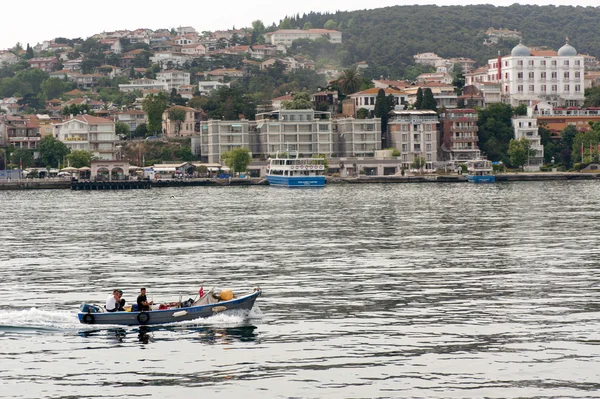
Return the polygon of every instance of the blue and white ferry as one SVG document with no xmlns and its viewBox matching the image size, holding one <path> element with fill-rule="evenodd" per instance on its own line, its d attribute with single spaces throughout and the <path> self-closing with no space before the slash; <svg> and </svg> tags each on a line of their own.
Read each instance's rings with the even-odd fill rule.
<svg viewBox="0 0 600 399">
<path fill-rule="evenodd" d="M 469 182 L 478 183 L 494 183 L 496 180 L 496 176 L 492 174 L 493 170 L 491 161 L 484 159 L 478 159 L 474 160 L 468 161 L 467 166 L 468 173 L 467 178 Z"/>
<path fill-rule="evenodd" d="M 307 187 L 324 187 L 326 183 L 325 172 L 325 159 L 321 158 L 297 158 L 281 158 L 277 154 L 275 158 L 271 158 L 267 170 L 266 178 L 271 186 L 275 186 L 292 188 Z"/>
</svg>

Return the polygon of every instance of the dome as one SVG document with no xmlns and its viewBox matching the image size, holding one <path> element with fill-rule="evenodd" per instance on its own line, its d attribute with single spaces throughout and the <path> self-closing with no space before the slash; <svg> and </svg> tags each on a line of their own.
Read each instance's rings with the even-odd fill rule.
<svg viewBox="0 0 600 399">
<path fill-rule="evenodd" d="M 574 56 L 578 55 L 576 49 L 567 42 L 566 44 L 561 47 L 558 51 L 558 56 L 563 56 L 565 57 Z"/>
<path fill-rule="evenodd" d="M 511 52 L 511 56 L 519 56 L 517 57 L 526 56 L 530 56 L 530 50 L 525 46 L 521 43 L 518 44 L 518 45 L 513 48 Z"/>
</svg>

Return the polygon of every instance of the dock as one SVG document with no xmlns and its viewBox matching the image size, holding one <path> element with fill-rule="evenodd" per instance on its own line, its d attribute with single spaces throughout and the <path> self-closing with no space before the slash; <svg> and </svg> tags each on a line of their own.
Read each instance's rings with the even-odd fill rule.
<svg viewBox="0 0 600 399">
<path fill-rule="evenodd" d="M 146 180 L 136 180 L 134 181 L 127 180 L 123 181 L 79 181 L 71 183 L 71 190 L 81 191 L 110 190 L 126 190 L 149 189 L 151 188 L 151 183 Z"/>
</svg>

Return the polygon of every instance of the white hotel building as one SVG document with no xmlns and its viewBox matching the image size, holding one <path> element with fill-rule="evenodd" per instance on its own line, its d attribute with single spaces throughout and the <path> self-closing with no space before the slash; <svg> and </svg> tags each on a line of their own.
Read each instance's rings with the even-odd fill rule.
<svg viewBox="0 0 600 399">
<path fill-rule="evenodd" d="M 480 73 L 466 74 L 466 85 L 484 82 L 500 83 L 502 101 L 516 107 L 521 104 L 529 105 L 534 101 L 543 100 L 555 107 L 581 106 L 584 101 L 584 57 L 577 54 L 576 48 L 567 43 L 556 52 L 552 51 L 532 51 L 523 44 L 519 44 L 512 49 L 511 55 L 489 60 L 487 71 L 482 69 Z"/>
</svg>

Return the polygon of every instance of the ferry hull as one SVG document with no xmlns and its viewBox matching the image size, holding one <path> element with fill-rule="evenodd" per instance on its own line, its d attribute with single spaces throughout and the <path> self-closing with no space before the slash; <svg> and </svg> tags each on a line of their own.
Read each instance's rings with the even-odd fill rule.
<svg viewBox="0 0 600 399">
<path fill-rule="evenodd" d="M 273 186 L 293 188 L 299 188 L 324 187 L 326 182 L 325 176 L 285 176 L 267 175 L 266 177 L 269 185 Z"/>
<path fill-rule="evenodd" d="M 485 175 L 481 176 L 473 175 L 468 175 L 467 178 L 469 182 L 476 183 L 495 183 L 496 179 L 496 176 L 492 175 Z"/>
</svg>

